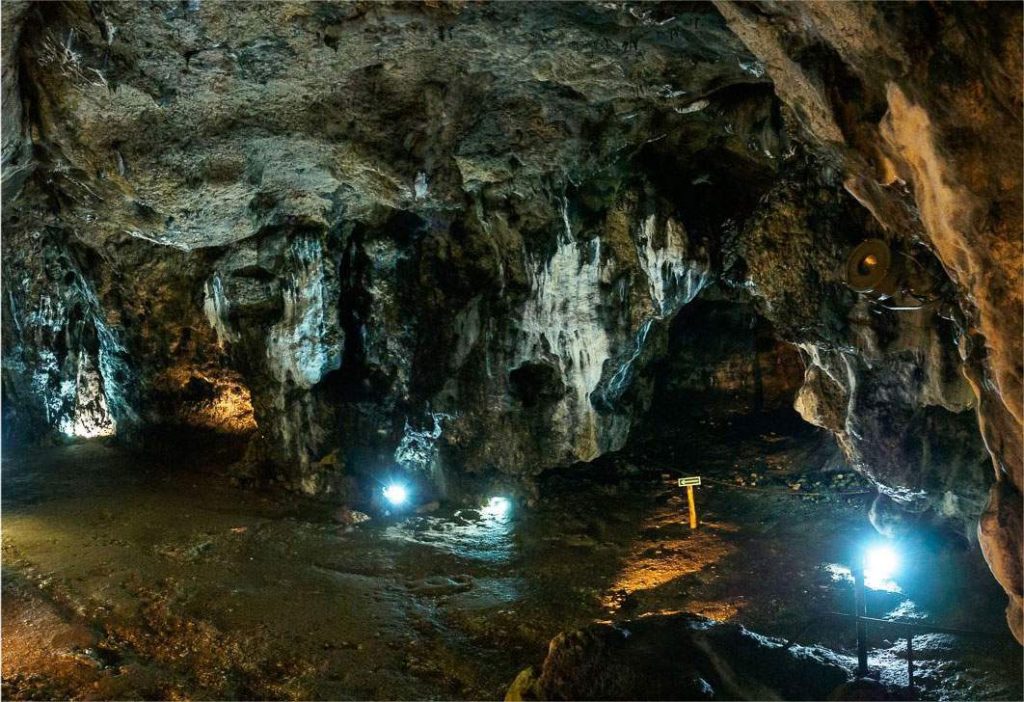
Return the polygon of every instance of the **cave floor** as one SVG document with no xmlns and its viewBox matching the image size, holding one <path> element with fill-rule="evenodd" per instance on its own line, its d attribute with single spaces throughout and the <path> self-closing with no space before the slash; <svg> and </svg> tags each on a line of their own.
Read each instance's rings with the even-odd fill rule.
<svg viewBox="0 0 1024 702">
<path fill-rule="evenodd" d="M 541 481 L 539 505 L 504 516 L 454 510 L 341 527 L 323 504 L 236 488 L 198 461 L 145 460 L 95 442 L 3 455 L 3 696 L 10 698 L 389 698 L 499 698 L 519 670 L 541 663 L 551 636 L 590 621 L 682 610 L 740 622 L 756 631 L 853 652 L 850 623 L 825 616 L 828 611 L 849 611 L 853 590 L 840 562 L 870 530 L 865 517 L 870 497 L 857 479 L 810 471 L 821 463 L 815 436 L 728 426 L 698 426 L 681 467 L 669 446 L 687 445 L 685 436 L 550 474 Z M 975 549 L 916 545 L 916 581 L 898 592 L 872 591 L 868 613 L 930 619 L 946 624 L 996 632 L 984 640 L 930 634 L 914 640 L 922 697 L 937 699 L 1022 699 L 1020 650 L 1005 631 L 1000 595 Z M 905 684 L 904 642 L 892 632 L 874 631 L 871 664 L 890 683 Z M 675 468 L 737 485 L 706 484 L 697 492 L 702 525 L 693 533 L 684 521 L 685 493 L 675 485 Z"/>
</svg>

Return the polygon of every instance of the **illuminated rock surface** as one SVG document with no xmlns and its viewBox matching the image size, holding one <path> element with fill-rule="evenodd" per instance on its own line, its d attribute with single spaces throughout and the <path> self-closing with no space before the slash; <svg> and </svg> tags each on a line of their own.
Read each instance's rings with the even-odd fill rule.
<svg viewBox="0 0 1024 702">
<path fill-rule="evenodd" d="M 658 364 L 679 334 L 680 312 L 696 298 L 748 306 L 804 362 L 804 380 L 794 402 L 807 421 L 832 431 L 850 464 L 884 493 L 879 509 L 941 518 L 974 532 L 1010 600 L 1009 623 L 1021 638 L 1021 107 L 1020 6 L 783 4 L 428 4 L 6 3 L 4 12 L 3 345 L 4 437 L 8 442 L 111 435 L 134 447 L 186 429 L 234 436 L 247 447 L 235 476 L 341 500 L 362 500 L 366 485 L 397 466 L 436 496 L 457 496 L 491 482 L 529 489 L 542 470 L 620 450 L 656 392 Z M 920 311 L 890 311 L 849 290 L 842 272 L 850 250 L 868 236 L 888 239 L 929 299 Z M 718 371 L 728 387 L 746 386 L 726 362 Z"/>
</svg>

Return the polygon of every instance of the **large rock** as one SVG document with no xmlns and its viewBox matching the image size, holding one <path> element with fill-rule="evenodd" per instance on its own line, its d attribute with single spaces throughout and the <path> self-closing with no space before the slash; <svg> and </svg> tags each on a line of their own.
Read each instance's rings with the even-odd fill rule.
<svg viewBox="0 0 1024 702">
<path fill-rule="evenodd" d="M 733 299 L 732 291 L 725 295 L 711 289 L 681 311 L 672 322 L 664 358 L 647 369 L 655 378 L 651 412 L 658 415 L 648 417 L 648 421 L 659 427 L 706 417 L 709 413 L 733 415 L 772 414 L 792 408 L 804 376 L 804 366 L 797 346 L 779 340 L 772 325 L 754 311 L 754 305 Z"/>
<path fill-rule="evenodd" d="M 721 624 L 695 614 L 654 615 L 630 621 L 597 624 L 553 638 L 540 671 L 526 670 L 517 677 L 506 694 L 506 700 L 697 700 L 730 699 L 735 700 L 826 699 L 836 687 L 848 682 L 850 674 L 833 652 L 817 647 L 787 646 L 783 641 L 755 634 L 736 624 Z"/>
</svg>

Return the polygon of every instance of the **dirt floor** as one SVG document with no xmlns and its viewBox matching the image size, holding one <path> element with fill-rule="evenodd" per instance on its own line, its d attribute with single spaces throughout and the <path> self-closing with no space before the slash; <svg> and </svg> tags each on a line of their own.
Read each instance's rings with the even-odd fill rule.
<svg viewBox="0 0 1024 702">
<path fill-rule="evenodd" d="M 377 518 L 350 528 L 335 522 L 331 507 L 277 494 L 241 490 L 185 455 L 145 460 L 97 443 L 3 454 L 3 696 L 10 698 L 319 698 L 342 699 L 500 698 L 519 670 L 542 661 L 551 636 L 590 621 L 683 610 L 741 622 L 753 630 L 852 653 L 853 631 L 848 622 L 827 615 L 852 609 L 852 586 L 844 562 L 872 533 L 865 517 L 872 496 L 860 480 L 829 467 L 817 433 L 781 425 L 708 425 L 661 442 L 636 442 L 631 451 L 543 478 L 537 506 L 515 505 L 507 516 L 482 510 L 446 510 L 394 519 Z M 906 545 L 907 576 L 871 593 L 869 615 L 901 617 L 993 632 L 982 638 L 929 634 L 915 638 L 919 694 L 926 699 L 1022 699 L 1021 650 L 1004 630 L 1001 596 L 975 548 L 931 537 Z M 886 682 L 906 684 L 905 641 L 894 631 L 872 630 L 871 666 Z M 698 474 L 717 481 L 698 488 L 701 527 L 692 533 L 685 521 L 685 492 L 676 485 L 678 474 Z"/>
</svg>

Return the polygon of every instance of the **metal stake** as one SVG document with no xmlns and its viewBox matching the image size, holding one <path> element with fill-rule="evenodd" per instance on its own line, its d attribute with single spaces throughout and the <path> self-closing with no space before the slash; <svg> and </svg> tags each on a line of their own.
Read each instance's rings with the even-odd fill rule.
<svg viewBox="0 0 1024 702">
<path fill-rule="evenodd" d="M 696 529 L 698 524 L 695 504 L 694 487 L 691 485 L 687 485 L 687 494 L 689 510 L 689 522 L 691 530 Z"/>
<path fill-rule="evenodd" d="M 864 565 L 862 559 L 858 558 L 853 569 L 855 597 L 855 610 L 858 657 L 858 677 L 866 677 L 868 673 L 868 662 L 866 632 L 866 623 L 860 618 L 866 616 L 866 603 Z"/>
</svg>

